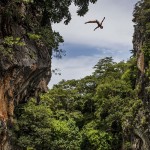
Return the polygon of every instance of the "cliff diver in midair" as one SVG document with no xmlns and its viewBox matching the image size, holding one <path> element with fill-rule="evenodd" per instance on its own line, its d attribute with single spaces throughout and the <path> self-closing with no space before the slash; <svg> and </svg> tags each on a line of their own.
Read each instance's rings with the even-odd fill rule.
<svg viewBox="0 0 150 150">
<path fill-rule="evenodd" d="M 100 22 L 97 20 L 96 20 L 85 22 L 85 24 L 90 23 L 97 23 L 98 26 L 94 29 L 94 31 L 98 28 L 104 29 L 103 28 L 102 24 L 105 18 L 105 16 L 101 22 Z"/>
</svg>

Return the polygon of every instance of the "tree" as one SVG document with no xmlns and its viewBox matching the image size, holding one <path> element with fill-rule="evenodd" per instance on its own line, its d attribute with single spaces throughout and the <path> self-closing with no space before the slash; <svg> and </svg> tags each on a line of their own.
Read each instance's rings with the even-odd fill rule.
<svg viewBox="0 0 150 150">
<path fill-rule="evenodd" d="M 94 70 L 93 74 L 95 77 L 96 78 L 106 79 L 107 77 L 108 81 L 110 78 L 110 80 L 115 77 L 116 78 L 120 78 L 122 74 L 123 74 L 127 67 L 127 64 L 126 63 L 122 61 L 118 63 L 114 62 L 112 58 L 113 57 L 105 57 L 107 58 L 100 59 L 96 65 L 94 66 L 95 72 Z"/>
<path fill-rule="evenodd" d="M 15 126 L 14 131 L 16 137 L 14 141 L 19 148 L 32 148 L 38 150 L 59 150 L 57 149 L 64 150 L 79 150 L 80 145 L 81 141 L 81 136 L 79 132 L 79 130 L 75 123 L 75 121 L 64 112 L 64 113 L 60 111 L 58 112 L 53 112 L 51 109 L 51 104 L 52 100 L 51 99 L 47 97 L 43 97 L 42 100 L 42 104 L 40 105 L 36 105 L 35 100 L 29 100 L 31 101 L 27 104 L 26 104 L 18 109 L 16 109 L 16 113 L 18 116 L 18 120 Z"/>
</svg>

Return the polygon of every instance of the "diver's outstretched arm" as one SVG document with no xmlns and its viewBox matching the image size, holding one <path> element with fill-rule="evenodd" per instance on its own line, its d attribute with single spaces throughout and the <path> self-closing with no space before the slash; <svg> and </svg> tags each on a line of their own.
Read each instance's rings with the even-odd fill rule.
<svg viewBox="0 0 150 150">
<path fill-rule="evenodd" d="M 91 21 L 85 22 L 85 24 L 90 23 L 97 23 L 97 20 L 95 20 Z"/>
</svg>

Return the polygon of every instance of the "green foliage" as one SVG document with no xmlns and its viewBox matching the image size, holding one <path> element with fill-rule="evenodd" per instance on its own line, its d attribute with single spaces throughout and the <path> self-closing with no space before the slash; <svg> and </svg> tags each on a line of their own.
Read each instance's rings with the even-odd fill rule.
<svg viewBox="0 0 150 150">
<path fill-rule="evenodd" d="M 33 3 L 35 1 L 33 0 L 21 0 L 24 2 L 29 3 Z"/>
<path fill-rule="evenodd" d="M 28 35 L 30 39 L 37 40 L 41 38 L 41 36 L 36 34 L 30 33 L 26 34 Z"/>
<path fill-rule="evenodd" d="M 6 48 L 2 45 L 0 45 L 0 53 L 1 53 L 5 56 L 11 56 L 12 52 L 12 48 Z"/>
<path fill-rule="evenodd" d="M 74 0 L 66 0 L 58 1 L 48 0 L 42 1 L 44 0 L 40 1 L 36 0 L 32 3 L 36 6 L 37 9 L 38 7 L 43 10 L 44 14 L 43 12 L 43 18 L 46 17 L 47 17 L 47 21 L 49 18 L 51 22 L 57 23 L 63 20 L 64 18 L 64 23 L 67 24 L 68 24 L 71 19 L 71 15 L 69 10 L 69 6 L 73 3 L 74 3 L 74 5 L 78 7 L 77 14 L 81 16 L 82 16 L 88 11 L 88 7 L 89 3 L 94 3 L 98 0 L 90 0 L 84 1 L 78 0 L 72 1 Z"/>
<path fill-rule="evenodd" d="M 0 43 L 0 51 L 2 55 L 6 57 L 6 56 L 10 58 L 11 60 L 12 57 L 13 51 L 14 53 L 13 48 L 16 46 L 20 46 L 18 47 L 23 46 L 25 46 L 25 44 L 21 39 L 20 37 L 7 36 L 3 38 L 5 39 Z"/>
<path fill-rule="evenodd" d="M 44 27 L 43 27 L 38 31 L 40 36 L 42 39 L 43 44 L 47 46 L 49 50 L 53 49 L 53 53 L 54 53 L 53 55 L 58 58 L 61 58 L 63 56 L 64 52 L 63 50 L 59 48 L 59 43 L 63 43 L 64 41 L 62 36 L 57 32 L 51 30 L 50 27 L 46 26 Z"/>
<path fill-rule="evenodd" d="M 67 80 L 69 81 L 62 80 L 59 84 L 54 86 L 48 93 L 41 95 L 41 100 L 40 105 L 36 105 L 34 100 L 29 101 L 28 103 L 16 109 L 16 116 L 18 120 L 15 127 L 14 132 L 16 136 L 16 142 L 18 146 L 26 148 L 32 148 L 38 150 L 42 149 L 59 150 L 57 149 L 66 150 L 119 150 L 122 146 L 123 140 L 123 136 L 127 134 L 123 131 L 131 131 L 138 120 L 137 116 L 138 112 L 142 110 L 143 105 L 141 100 L 137 96 L 136 91 L 132 87 L 132 82 L 130 82 L 132 71 L 130 69 L 133 65 L 131 60 L 126 63 L 124 62 L 115 63 L 112 59 L 107 57 L 99 61 L 95 68 L 95 72 L 91 75 L 79 80 Z M 140 120 L 141 124 L 145 125 L 147 119 L 143 117 Z M 129 141 L 125 141 L 127 150 L 130 146 Z"/>
<path fill-rule="evenodd" d="M 18 146 L 22 148 L 24 147 L 25 148 L 30 147 L 37 150 L 48 149 L 56 150 L 59 149 L 72 150 L 70 149 L 78 150 L 81 142 L 81 135 L 79 134 L 79 130 L 77 126 L 76 128 L 75 121 L 71 118 L 65 117 L 61 117 L 65 114 L 61 114 L 59 113 L 55 114 L 51 109 L 51 105 L 48 105 L 51 100 L 50 98 L 46 99 L 43 96 L 43 100 L 41 105 L 36 105 L 35 101 L 33 100 L 29 100 L 31 101 L 27 104 L 23 106 L 18 108 L 16 113 L 18 116 L 18 121 L 15 127 L 14 131 L 16 135 L 16 137 L 15 141 L 16 141 Z"/>
<path fill-rule="evenodd" d="M 88 123 L 84 128 L 82 132 L 83 132 L 83 137 L 84 141 L 82 142 L 85 142 L 81 144 L 83 144 L 82 146 L 83 148 L 81 149 L 94 150 L 111 150 L 111 146 L 112 138 L 111 134 L 108 133 L 97 128 L 96 127 L 96 123 L 92 121 L 93 122 Z"/>
</svg>

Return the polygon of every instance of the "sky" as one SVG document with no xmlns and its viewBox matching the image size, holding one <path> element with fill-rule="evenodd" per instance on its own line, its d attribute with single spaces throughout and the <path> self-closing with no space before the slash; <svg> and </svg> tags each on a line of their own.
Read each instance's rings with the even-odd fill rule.
<svg viewBox="0 0 150 150">
<path fill-rule="evenodd" d="M 55 84 L 59 83 L 63 79 L 67 80 L 74 79 L 80 79 L 88 75 L 91 75 L 93 71 L 93 67 L 97 64 L 98 60 L 107 57 L 111 57 L 117 62 L 124 60 L 125 61 L 130 58 L 130 52 L 133 48 L 132 43 L 132 39 L 134 30 L 133 25 L 134 25 L 132 21 L 133 15 L 134 6 L 138 0 L 98 0 L 96 4 L 90 4 L 88 13 L 84 17 L 80 17 L 76 15 L 77 7 L 71 4 L 70 11 L 72 15 L 72 20 L 68 25 L 64 25 L 63 22 L 56 24 L 52 25 L 53 30 L 58 32 L 62 35 L 64 39 L 64 43 L 60 47 L 66 51 L 66 55 L 62 59 L 52 58 L 52 70 L 58 69 L 61 75 L 52 74 L 51 80 L 48 86 L 50 88 Z M 83 24 L 87 21 L 92 20 L 97 20 L 101 21 L 105 17 L 103 24 L 104 29 L 98 29 L 95 31 L 93 31 L 97 24 Z"/>
</svg>

